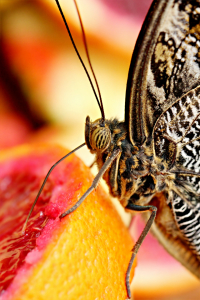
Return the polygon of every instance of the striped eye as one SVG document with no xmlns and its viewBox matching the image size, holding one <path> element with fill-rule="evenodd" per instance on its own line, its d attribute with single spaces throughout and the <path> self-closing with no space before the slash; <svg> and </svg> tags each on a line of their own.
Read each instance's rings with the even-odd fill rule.
<svg viewBox="0 0 200 300">
<path fill-rule="evenodd" d="M 103 151 L 107 149 L 110 144 L 111 138 L 111 133 L 109 128 L 105 127 L 97 127 L 92 133 L 90 139 L 90 143 L 92 148 L 98 151 Z"/>
</svg>

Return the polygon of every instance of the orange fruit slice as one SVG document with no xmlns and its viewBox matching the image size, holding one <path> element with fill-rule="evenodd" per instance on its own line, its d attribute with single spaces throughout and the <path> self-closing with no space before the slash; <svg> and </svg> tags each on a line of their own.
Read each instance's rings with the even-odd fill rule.
<svg viewBox="0 0 200 300">
<path fill-rule="evenodd" d="M 46 299 L 114 299 L 126 299 L 127 295 L 125 284 L 125 274 L 131 254 L 133 243 L 126 229 L 108 197 L 100 187 L 90 195 L 86 199 L 78 209 L 60 221 L 59 215 L 73 205 L 88 188 L 91 184 L 93 178 L 88 168 L 73 154 L 54 169 L 37 204 L 29 221 L 25 235 L 21 235 L 21 229 L 40 186 L 50 166 L 67 153 L 65 149 L 59 147 L 45 146 L 25 146 L 27 145 L 0 152 L 0 195 L 1 199 L 0 222 L 0 250 L 1 271 L 0 276 L 1 300 Z"/>
</svg>

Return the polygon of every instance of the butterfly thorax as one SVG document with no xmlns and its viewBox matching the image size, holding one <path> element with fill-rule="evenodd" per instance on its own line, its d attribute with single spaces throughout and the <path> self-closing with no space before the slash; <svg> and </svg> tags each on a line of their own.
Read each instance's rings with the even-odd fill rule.
<svg viewBox="0 0 200 300">
<path fill-rule="evenodd" d="M 120 154 L 114 161 L 105 173 L 103 177 L 109 186 L 110 192 L 114 197 L 118 197 L 122 205 L 125 207 L 129 201 L 140 205 L 144 205 L 149 202 L 155 193 L 163 190 L 166 185 L 166 174 L 157 167 L 153 160 L 153 148 L 150 142 L 147 147 L 145 144 L 141 146 L 131 144 L 129 139 L 127 129 L 125 122 L 120 122 L 116 119 L 103 121 L 99 119 L 93 122 L 87 117 L 86 122 L 85 135 L 86 143 L 92 154 L 96 154 L 96 162 L 100 170 L 107 159 L 116 149 L 120 149 Z"/>
</svg>

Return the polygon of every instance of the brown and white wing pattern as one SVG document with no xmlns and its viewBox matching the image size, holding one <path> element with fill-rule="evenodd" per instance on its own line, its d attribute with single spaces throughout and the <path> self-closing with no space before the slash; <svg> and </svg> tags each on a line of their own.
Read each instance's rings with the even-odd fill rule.
<svg viewBox="0 0 200 300">
<path fill-rule="evenodd" d="M 161 0 L 159 1 L 154 1 L 147 16 L 138 39 L 133 55 L 129 71 L 126 94 L 125 119 L 129 125 L 129 136 L 132 143 L 141 144 L 146 140 L 152 138 L 153 127 L 161 114 L 172 104 L 183 95 L 200 84 L 200 1 L 174 0 Z"/>
<path fill-rule="evenodd" d="M 200 278 L 200 0 L 154 0 L 144 23 L 134 50 L 130 66 L 126 92 L 125 117 L 130 141 L 133 145 L 153 148 L 153 160 L 158 169 L 166 175 L 166 188 L 159 198 L 157 193 L 150 203 L 158 208 L 157 216 L 153 228 L 153 232 L 169 252 L 177 259 Z"/>
<path fill-rule="evenodd" d="M 199 256 L 200 256 L 200 203 L 196 203 L 194 206 L 190 205 L 185 201 L 175 192 L 173 192 L 172 209 L 175 216 L 176 221 L 180 230 L 185 238 L 186 242 L 191 250 Z"/>
<path fill-rule="evenodd" d="M 166 191 L 167 201 L 171 208 L 176 225 L 181 234 L 180 238 L 188 247 L 193 253 L 193 257 L 196 257 L 199 262 L 197 265 L 199 270 L 200 262 L 200 85 L 185 94 L 179 99 L 174 102 L 158 119 L 154 127 L 153 134 L 154 156 L 157 165 L 162 165 L 164 170 L 169 173 L 168 183 L 168 187 Z"/>
</svg>

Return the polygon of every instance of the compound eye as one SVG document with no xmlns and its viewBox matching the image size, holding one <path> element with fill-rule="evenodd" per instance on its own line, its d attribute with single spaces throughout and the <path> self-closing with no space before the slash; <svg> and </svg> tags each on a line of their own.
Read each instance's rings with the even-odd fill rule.
<svg viewBox="0 0 200 300">
<path fill-rule="evenodd" d="M 107 149 L 110 143 L 111 139 L 111 133 L 109 128 L 105 127 L 97 127 L 92 133 L 90 141 L 92 148 L 96 150 L 103 151 Z"/>
</svg>

